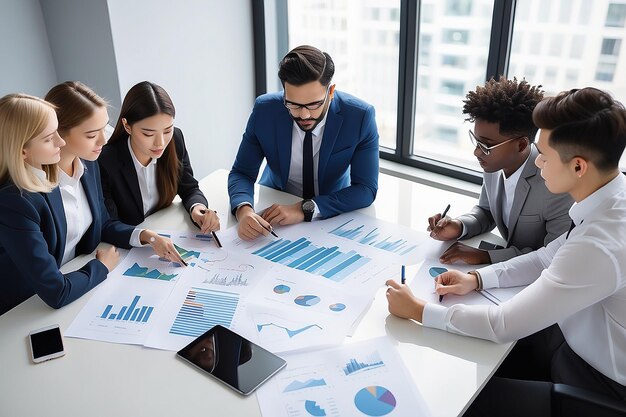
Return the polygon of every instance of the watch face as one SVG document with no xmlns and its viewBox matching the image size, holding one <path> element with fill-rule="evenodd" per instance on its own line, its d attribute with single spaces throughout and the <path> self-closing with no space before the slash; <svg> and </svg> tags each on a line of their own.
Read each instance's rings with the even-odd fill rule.
<svg viewBox="0 0 626 417">
<path fill-rule="evenodd" d="M 315 203 L 311 200 L 306 200 L 302 203 L 302 207 L 303 211 L 312 212 L 315 210 Z"/>
</svg>

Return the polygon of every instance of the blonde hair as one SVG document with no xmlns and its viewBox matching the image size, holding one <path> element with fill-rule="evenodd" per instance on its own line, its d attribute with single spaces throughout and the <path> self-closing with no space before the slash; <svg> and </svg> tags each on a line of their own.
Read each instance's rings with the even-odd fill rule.
<svg viewBox="0 0 626 417">
<path fill-rule="evenodd" d="M 54 112 L 54 106 L 39 98 L 25 94 L 8 94 L 0 99 L 0 185 L 10 180 L 20 189 L 31 192 L 49 192 L 58 184 L 58 164 L 43 165 L 42 169 L 46 172 L 46 180 L 37 177 L 29 168 L 23 157 L 23 150 L 33 138 L 42 133 L 48 122 L 50 115 L 50 111 Z"/>
</svg>

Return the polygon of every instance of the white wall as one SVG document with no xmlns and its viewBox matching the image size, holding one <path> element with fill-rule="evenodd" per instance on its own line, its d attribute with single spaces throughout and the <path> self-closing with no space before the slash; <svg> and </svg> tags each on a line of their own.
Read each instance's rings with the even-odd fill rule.
<svg viewBox="0 0 626 417">
<path fill-rule="evenodd" d="M 231 168 L 254 100 L 254 62 L 251 6 L 249 1 L 189 0 L 178 2 L 167 0 L 107 0 L 120 89 L 122 99 L 129 88 L 138 82 L 148 80 L 164 87 L 172 98 L 177 111 L 176 124 L 184 132 L 196 177 L 201 178 L 217 168 Z"/>
<path fill-rule="evenodd" d="M 0 54 L 1 60 L 0 69 L 0 97 L 10 93 L 22 92 L 42 97 L 56 81 L 56 76 L 41 9 L 38 0 L 2 0 L 0 7 Z"/>
</svg>

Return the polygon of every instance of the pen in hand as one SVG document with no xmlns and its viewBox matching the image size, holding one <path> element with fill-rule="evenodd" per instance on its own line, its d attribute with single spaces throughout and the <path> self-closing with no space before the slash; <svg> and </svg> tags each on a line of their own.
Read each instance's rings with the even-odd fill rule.
<svg viewBox="0 0 626 417">
<path fill-rule="evenodd" d="M 278 238 L 277 234 L 274 231 L 271 225 L 270 224 L 269 228 L 264 226 L 263 224 L 259 223 L 262 227 L 273 235 L 273 236 Z"/>
<path fill-rule="evenodd" d="M 215 232 L 213 231 L 210 232 L 218 248 L 222 248 L 222 245 Z M 207 210 L 202 209 L 201 211 L 200 209 L 200 213 L 204 215 L 205 213 L 206 215 Z M 217 213 L 217 211 L 213 211 L 215 212 L 216 215 Z"/>
<path fill-rule="evenodd" d="M 448 212 L 451 206 L 450 205 L 449 203 L 443 212 L 442 211 L 441 219 L 444 219 Z"/>
<path fill-rule="evenodd" d="M 401 268 L 401 284 L 405 284 L 406 280 L 405 275 L 405 265 L 402 265 Z"/>
<path fill-rule="evenodd" d="M 440 294 L 439 297 L 439 302 L 441 303 L 443 301 L 444 295 Z M 438 278 L 435 278 L 435 284 L 437 279 Z"/>
</svg>

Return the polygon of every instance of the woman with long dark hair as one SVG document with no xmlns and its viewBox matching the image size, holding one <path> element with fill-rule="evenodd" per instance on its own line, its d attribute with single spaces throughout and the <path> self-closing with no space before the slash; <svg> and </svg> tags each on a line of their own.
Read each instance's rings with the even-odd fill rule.
<svg viewBox="0 0 626 417">
<path fill-rule="evenodd" d="M 198 186 L 198 182 L 194 177 L 182 131 L 174 126 L 175 108 L 168 94 L 162 87 L 144 80 L 132 87 L 124 99 L 115 129 L 99 160 L 105 203 L 111 216 L 129 224 L 139 224 L 149 215 L 170 205 L 177 194 L 181 197 L 184 206 L 194 223 L 205 233 L 219 230 L 219 219 L 214 211 L 208 209 L 208 202 Z"/>
</svg>

